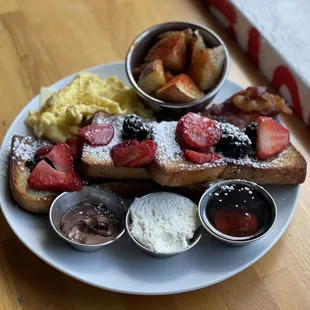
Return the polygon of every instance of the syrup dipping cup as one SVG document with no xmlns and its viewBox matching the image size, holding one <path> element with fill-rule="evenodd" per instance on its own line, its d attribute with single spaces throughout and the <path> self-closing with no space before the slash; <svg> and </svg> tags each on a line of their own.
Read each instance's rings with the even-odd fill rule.
<svg viewBox="0 0 310 310">
<path fill-rule="evenodd" d="M 277 217 L 277 207 L 275 202 L 271 195 L 262 187 L 252 182 L 240 180 L 229 180 L 227 181 L 219 182 L 214 184 L 209 188 L 205 192 L 201 198 L 198 207 L 198 211 L 200 220 L 205 230 L 215 238 L 219 240 L 235 246 L 243 246 L 258 240 L 266 236 L 273 228 L 275 224 Z M 259 229 L 254 233 L 244 236 L 234 236 L 226 234 L 218 230 L 209 218 L 208 214 L 208 208 L 211 208 L 211 201 L 218 192 L 228 187 L 232 188 L 241 184 L 244 188 L 248 189 L 252 192 L 256 191 L 265 201 L 265 208 L 266 219 Z M 240 194 L 244 198 L 248 199 L 248 193 L 245 192 Z"/>
</svg>

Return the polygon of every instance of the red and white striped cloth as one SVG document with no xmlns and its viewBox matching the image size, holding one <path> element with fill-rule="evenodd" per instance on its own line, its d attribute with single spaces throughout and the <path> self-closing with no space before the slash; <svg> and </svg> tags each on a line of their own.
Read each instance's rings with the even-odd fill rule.
<svg viewBox="0 0 310 310">
<path fill-rule="evenodd" d="M 275 49 L 233 3 L 231 0 L 205 0 L 207 7 L 215 17 L 227 30 L 234 39 L 247 54 L 252 61 L 277 90 L 287 101 L 295 113 L 300 118 L 310 127 L 310 91 L 309 87 Z"/>
</svg>

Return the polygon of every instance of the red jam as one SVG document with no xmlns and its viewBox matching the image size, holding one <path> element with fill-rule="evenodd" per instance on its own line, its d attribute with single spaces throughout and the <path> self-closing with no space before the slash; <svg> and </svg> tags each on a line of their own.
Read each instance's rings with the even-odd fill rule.
<svg viewBox="0 0 310 310">
<path fill-rule="evenodd" d="M 244 237 L 253 235 L 260 230 L 267 224 L 269 215 L 269 203 L 265 196 L 253 187 L 246 186 L 241 184 L 235 184 L 230 186 L 226 185 L 222 186 L 219 190 L 212 194 L 212 197 L 209 201 L 207 211 L 207 216 L 212 225 L 219 231 L 227 235 L 237 237 Z"/>
</svg>

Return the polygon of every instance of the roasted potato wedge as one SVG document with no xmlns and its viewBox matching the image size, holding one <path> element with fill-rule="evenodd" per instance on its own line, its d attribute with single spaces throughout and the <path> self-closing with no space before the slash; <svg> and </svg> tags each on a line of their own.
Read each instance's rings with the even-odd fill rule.
<svg viewBox="0 0 310 310">
<path fill-rule="evenodd" d="M 157 59 L 147 64 L 144 69 L 140 75 L 138 80 L 138 84 L 141 89 L 148 94 L 151 94 L 166 83 L 165 75 L 162 60 Z"/>
<path fill-rule="evenodd" d="M 172 73 L 170 71 L 166 71 L 164 72 L 166 81 L 167 82 L 173 78 L 174 77 Z"/>
<path fill-rule="evenodd" d="M 190 77 L 185 74 L 181 74 L 176 76 L 155 92 L 155 97 L 163 101 L 175 103 L 186 103 L 191 102 L 202 97 L 204 94 L 195 84 Z"/>
<path fill-rule="evenodd" d="M 177 72 L 181 72 L 185 69 L 186 61 L 186 37 L 184 32 L 175 32 L 177 33 L 167 36 L 156 43 L 149 51 L 145 58 L 145 61 L 152 61 L 158 59 L 162 60 L 164 65 L 165 69 Z"/>
<path fill-rule="evenodd" d="M 193 59 L 192 57 L 189 73 L 189 75 L 191 78 L 201 90 L 206 91 L 210 90 L 216 85 L 219 80 L 224 66 L 225 54 L 223 46 L 219 46 L 214 48 L 209 48 L 203 49 L 193 54 Z"/>
<path fill-rule="evenodd" d="M 134 68 L 132 72 L 135 78 L 138 79 L 140 75 L 148 64 L 149 63 L 143 63 L 143 64 L 135 68 Z"/>
<path fill-rule="evenodd" d="M 190 61 L 192 61 L 194 54 L 195 54 L 200 51 L 207 48 L 205 43 L 203 37 L 200 35 L 199 30 L 195 30 L 193 34 L 191 39 L 189 43 L 189 57 Z"/>
<path fill-rule="evenodd" d="M 157 36 L 156 40 L 161 40 L 166 37 L 173 35 L 180 32 L 184 32 L 186 37 L 186 44 L 189 44 L 192 38 L 193 34 L 193 30 L 190 28 L 188 28 L 182 31 L 171 31 L 165 32 Z"/>
</svg>

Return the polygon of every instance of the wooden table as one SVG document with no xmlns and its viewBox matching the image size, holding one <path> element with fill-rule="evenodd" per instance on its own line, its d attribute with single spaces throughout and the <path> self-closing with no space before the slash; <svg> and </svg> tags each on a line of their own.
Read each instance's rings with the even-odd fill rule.
<svg viewBox="0 0 310 310">
<path fill-rule="evenodd" d="M 71 73 L 97 64 L 124 59 L 126 51 L 133 38 L 144 29 L 154 24 L 172 20 L 194 21 L 208 26 L 216 31 L 224 40 L 228 46 L 231 57 L 230 79 L 244 86 L 267 83 L 226 34 L 212 19 L 198 3 L 188 0 L 0 0 L 0 113 L 1 117 L 0 134 L 2 138 L 10 124 L 17 114 L 33 96 L 37 94 L 42 85 L 48 85 Z M 0 309 L 25 309 L 29 310 L 54 309 L 103 309 L 126 310 L 163 309 L 179 310 L 184 309 L 200 310 L 255 309 L 310 309 L 310 184 L 309 179 L 302 185 L 299 204 L 295 215 L 286 233 L 273 249 L 254 265 L 236 276 L 217 285 L 189 293 L 169 296 L 147 297 L 124 295 L 109 292 L 91 287 L 62 274 L 42 261 L 29 251 L 15 236 L 0 214 Z M 291 131 L 293 142 L 309 161 L 310 146 L 309 131 L 296 117 L 290 117 L 284 120 Z"/>
</svg>

